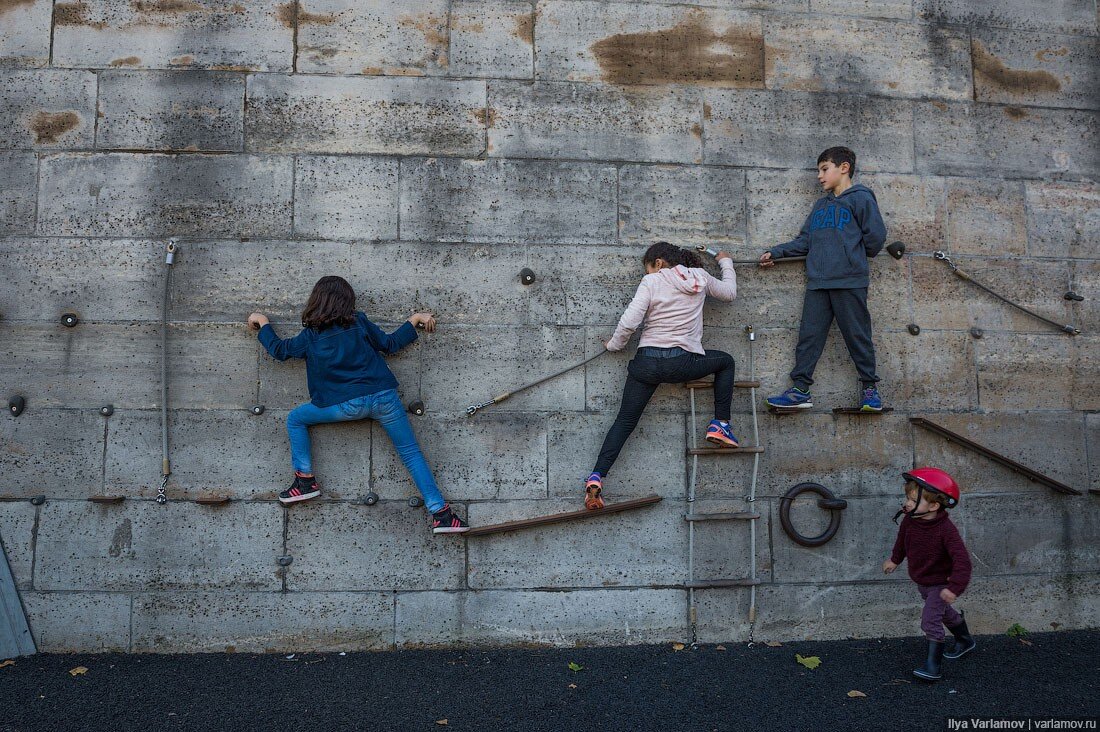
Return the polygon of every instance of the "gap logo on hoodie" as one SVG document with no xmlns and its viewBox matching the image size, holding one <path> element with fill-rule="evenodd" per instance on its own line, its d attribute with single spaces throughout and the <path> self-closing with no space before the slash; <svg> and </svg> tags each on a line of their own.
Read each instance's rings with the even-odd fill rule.
<svg viewBox="0 0 1100 732">
<path fill-rule="evenodd" d="M 843 231 L 845 224 L 851 221 L 852 213 L 847 207 L 839 206 L 832 204 L 817 210 L 813 214 L 811 218 L 810 227 L 811 232 L 824 229 L 834 228 Z"/>
</svg>

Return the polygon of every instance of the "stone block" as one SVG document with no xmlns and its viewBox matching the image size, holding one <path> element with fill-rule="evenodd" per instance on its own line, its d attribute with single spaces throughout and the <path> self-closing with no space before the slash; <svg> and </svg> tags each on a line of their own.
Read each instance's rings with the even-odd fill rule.
<svg viewBox="0 0 1100 732">
<path fill-rule="evenodd" d="M 907 20 L 911 18 L 913 7 L 913 0 L 847 0 L 810 0 L 810 10 L 815 13 L 847 15 L 880 18 L 895 18 Z"/>
<path fill-rule="evenodd" d="M 99 109 L 96 142 L 97 148 L 118 149 L 238 151 L 243 150 L 243 128 L 245 81 L 242 75 L 199 71 L 107 71 L 100 74 Z"/>
<path fill-rule="evenodd" d="M 11 285 L 0 292 L 0 311 L 8 321 L 45 321 L 57 325 L 63 312 L 76 312 L 83 321 L 160 320 L 165 271 L 163 242 L 128 240 L 49 239 L 12 239 L 0 240 L 0 277 Z"/>
<path fill-rule="evenodd" d="M 409 416 L 418 441 L 441 491 L 447 500 L 537 499 L 547 497 L 547 419 L 541 415 L 520 413 L 479 414 L 476 425 L 466 416 L 436 415 L 430 412 L 426 417 Z M 371 480 L 378 486 L 386 486 L 389 491 L 385 498 L 397 498 L 420 495 L 402 462 L 380 424 L 373 427 L 376 442 L 373 446 Z"/>
<path fill-rule="evenodd" d="M 681 414 L 662 414 L 653 408 L 644 413 L 638 426 L 628 440 L 605 481 L 604 497 L 609 502 L 658 494 L 672 502 L 681 499 L 686 493 L 685 420 Z M 550 415 L 547 442 L 549 495 L 573 499 L 575 510 L 583 506 L 583 483 L 596 463 L 604 437 L 614 421 L 615 411 L 600 413 L 555 413 Z M 686 405 L 686 390 L 678 389 L 685 394 L 676 394 Z M 679 388 L 671 385 L 663 388 L 671 391 Z M 617 410 L 617 399 L 610 409 Z"/>
<path fill-rule="evenodd" d="M 902 581 L 843 584 L 776 584 L 758 588 L 758 612 L 755 638 L 781 641 L 867 638 L 918 634 L 921 600 L 912 582 Z M 881 559 L 877 563 L 881 573 Z"/>
<path fill-rule="evenodd" d="M 538 278 L 529 288 L 529 319 L 532 324 L 581 325 L 596 326 L 590 330 L 605 338 L 610 337 L 625 308 L 635 293 L 644 273 L 641 258 L 647 245 L 639 243 L 630 247 L 589 245 L 585 246 L 547 246 L 533 245 L 528 247 L 528 259 Z M 585 277 L 576 276 L 579 271 L 585 271 Z"/>
<path fill-rule="evenodd" d="M 573 647 L 591 645 L 616 645 L 667 642 L 683 638 L 684 592 L 672 589 L 572 590 L 568 591 L 489 591 L 452 593 L 434 592 L 401 593 L 397 595 L 396 626 L 398 647 L 404 649 L 465 646 L 520 646 Z"/>
<path fill-rule="evenodd" d="M 691 85 L 745 88 L 764 88 L 764 41 L 760 16 L 735 10 L 627 3 L 581 2 L 551 0 L 537 4 L 535 78 L 547 80 L 600 81 L 621 85 Z"/>
<path fill-rule="evenodd" d="M 669 240 L 681 246 L 704 245 L 721 248 L 728 245 L 743 246 L 747 229 L 746 198 L 747 185 L 744 171 L 700 166 L 655 166 L 625 165 L 619 171 L 619 236 L 625 242 L 636 242 L 638 246 L 647 246 L 657 240 Z"/>
<path fill-rule="evenodd" d="M 393 595 L 386 593 L 348 593 L 328 592 L 306 593 L 144 593 L 135 595 L 133 609 L 133 653 L 260 653 L 315 652 L 328 653 L 391 649 L 393 642 Z"/>
<path fill-rule="evenodd" d="M 904 22 L 858 19 L 797 16 L 769 16 L 764 23 L 766 49 L 766 84 L 768 89 L 779 90 L 868 94 L 922 99 L 941 98 L 956 100 L 972 99 L 972 89 L 969 35 L 965 30 Z"/>
<path fill-rule="evenodd" d="M 831 146 L 846 145 L 857 151 L 859 168 L 867 172 L 884 171 L 903 173 L 913 171 L 912 133 L 914 114 L 911 101 L 855 95 L 826 95 L 798 92 L 715 90 L 704 91 L 704 162 L 714 164 L 759 167 L 812 169 L 821 151 Z M 781 135 L 776 132 L 776 120 L 784 120 Z M 813 184 L 813 174 L 808 174 L 809 184 Z"/>
<path fill-rule="evenodd" d="M 54 11 L 53 64 L 63 66 L 86 67 L 193 68 L 240 71 L 288 71 L 292 68 L 294 52 L 294 23 L 288 12 L 290 5 L 275 0 L 230 4 L 215 0 L 189 0 L 185 2 L 135 2 L 123 4 L 109 0 L 76 0 L 68 2 L 57 2 Z"/>
<path fill-rule="evenodd" d="M 83 498 L 100 492 L 102 484 L 104 444 L 106 430 L 103 418 L 91 409 L 77 411 L 40 408 L 34 392 L 26 392 L 16 383 L 8 382 L 7 389 L 14 393 L 23 393 L 28 408 L 18 419 L 6 419 L 0 425 L 0 495 L 23 498 L 44 494 L 53 497 Z"/>
<path fill-rule="evenodd" d="M 237 503 L 215 508 L 176 502 L 159 505 L 151 501 L 130 502 L 114 505 L 100 505 L 71 501 L 49 501 L 42 507 L 36 547 L 35 587 L 40 590 L 97 590 L 122 591 L 219 589 L 279 591 L 281 572 L 274 559 L 282 553 L 283 529 L 282 510 L 275 505 L 262 503 Z"/>
<path fill-rule="evenodd" d="M 1085 427 L 1087 454 L 1088 463 L 1090 467 L 1089 471 L 1090 485 L 1088 486 L 1090 490 L 1100 491 L 1100 470 L 1092 466 L 1100 466 L 1100 429 L 1100 415 L 1090 414 L 1085 416 Z M 1090 494 L 1093 499 L 1100 498 L 1099 494 Z"/>
<path fill-rule="evenodd" d="M 460 76 L 527 79 L 533 76 L 535 14 L 531 2 L 517 0 L 455 0 L 451 5 L 449 26 L 450 30 L 450 74 Z"/>
<path fill-rule="evenodd" d="M 0 235 L 28 234 L 34 232 L 37 191 L 37 175 L 38 165 L 35 153 L 11 151 L 12 152 L 0 152 L 0 169 L 5 170 L 5 175 L 0 181 Z"/>
<path fill-rule="evenodd" d="M 484 82 L 417 78 L 262 75 L 249 77 L 246 119 L 246 144 L 249 151 L 309 153 L 340 153 L 406 155 L 429 154 L 477 156 L 485 150 L 486 90 Z"/>
<path fill-rule="evenodd" d="M 1097 116 L 1095 112 L 933 101 L 917 103 L 914 113 L 914 127 L 917 171 L 924 173 L 985 177 L 1040 178 L 1058 176 L 1070 178 L 1095 177 L 1100 169 Z"/>
<path fill-rule="evenodd" d="M 870 187 L 874 192 L 887 228 L 887 244 L 897 240 L 905 243 L 907 253 L 930 252 L 944 247 L 944 231 L 948 219 L 945 179 L 931 176 L 876 174 L 858 175 L 856 182 Z M 884 251 L 878 256 L 884 259 L 889 255 Z"/>
<path fill-rule="evenodd" d="M 327 239 L 398 239 L 398 161 L 393 158 L 346 156 L 300 156 L 295 163 L 294 229 L 297 236 Z"/>
<path fill-rule="evenodd" d="M 714 520 L 695 522 L 694 576 L 697 580 L 750 578 L 752 574 L 751 551 L 751 522 L 747 520 Z M 781 539 L 769 535 L 771 523 L 767 516 L 768 502 L 762 501 L 751 504 L 739 498 L 733 499 L 698 499 L 692 504 L 683 504 L 683 513 L 703 514 L 729 512 L 758 512 L 762 517 L 756 521 L 756 578 L 763 582 L 770 582 L 773 578 L 773 565 L 771 544 Z"/>
<path fill-rule="evenodd" d="M 1089 244 L 1100 240 L 1100 187 L 1093 183 L 1073 184 L 1069 183 L 1029 181 L 1025 184 L 1028 224 L 1028 254 L 1034 256 L 1064 258 L 1099 258 L 1100 254 Z"/>
<path fill-rule="evenodd" d="M 914 10 L 916 19 L 927 22 L 966 25 L 978 25 L 1062 33 L 1095 35 L 1097 31 L 1097 22 L 1094 9 L 1087 0 L 1055 0 L 1043 6 L 1043 13 L 1037 13 L 1034 5 L 1026 0 L 914 0 Z"/>
<path fill-rule="evenodd" d="M 291 234 L 293 170 L 291 158 L 217 155 L 165 155 L 118 153 L 110 154 L 66 154 L 46 157 L 41 162 L 38 222 L 42 234 L 69 236 L 228 236 L 277 238 Z"/>
<path fill-rule="evenodd" d="M 35 530 L 37 509 L 28 501 L 0 502 L 0 542 L 17 589 L 31 589 L 34 554 Z M 4 470 L 9 473 L 12 469 L 7 465 L 5 460 Z"/>
<path fill-rule="evenodd" d="M 1075 301 L 1069 303 L 1069 317 L 1072 323 L 1084 333 L 1092 335 L 1100 331 L 1100 298 L 1096 298 L 1100 291 L 1100 261 L 1077 261 L 1070 264 L 1071 279 L 1070 283 L 1071 289 L 1087 299 L 1079 302 Z"/>
<path fill-rule="evenodd" d="M 923 328 L 942 328 L 965 329 L 977 327 L 986 331 L 1005 330 L 1044 333 L 1056 332 L 1052 327 L 1010 306 L 953 274 L 946 263 L 926 257 L 909 259 L 913 273 L 913 308 L 915 321 Z M 1067 263 L 1055 261 L 1013 259 L 989 260 L 982 257 L 952 256 L 952 260 L 960 269 L 991 289 L 1045 316 L 1064 323 L 1069 323 L 1069 306 L 1062 296 L 1069 287 L 1070 269 Z"/>
<path fill-rule="evenodd" d="M 349 278 L 354 288 L 365 284 L 349 274 L 352 247 L 342 242 L 266 240 L 261 242 L 207 241 L 184 242 L 172 273 L 170 311 L 172 318 L 185 321 L 211 321 L 236 324 L 232 331 L 242 343 L 252 339 L 257 350 L 264 351 L 256 340 L 256 332 L 249 330 L 245 324 L 250 311 L 257 310 L 266 314 L 273 320 L 280 336 L 293 337 L 301 328 L 300 316 L 315 283 L 322 276 L 338 273 Z M 163 269 L 162 259 L 157 264 Z"/>
<path fill-rule="evenodd" d="M 1024 200 L 1024 184 L 1020 181 L 952 179 L 947 183 L 947 240 L 951 254 L 970 254 L 987 256 L 1024 255 L 1027 244 L 1027 227 Z"/>
<path fill-rule="evenodd" d="M 1068 336 L 1055 331 L 1048 333 L 1022 334 L 999 333 L 987 334 L 974 344 L 980 406 L 987 410 L 1032 409 L 1053 410 L 1074 409 L 1074 346 Z"/>
<path fill-rule="evenodd" d="M 764 250 L 797 237 L 816 200 L 823 195 L 814 173 L 804 169 L 786 171 L 754 170 L 747 174 L 746 186 L 749 242 L 752 246 L 744 253 L 746 258 L 758 257 Z M 816 152 L 812 157 L 795 163 L 806 169 L 816 158 Z M 857 168 L 862 160 L 857 157 Z"/>
<path fill-rule="evenodd" d="M 975 387 L 973 376 L 976 348 L 970 334 L 964 333 L 923 331 L 915 337 L 903 332 L 876 333 L 874 340 L 879 363 L 878 370 L 886 403 L 899 409 L 927 411 L 971 409 L 979 405 L 979 393 L 982 397 L 981 404 L 986 407 L 984 387 Z M 842 401 L 853 406 L 855 401 L 850 398 Z"/>
<path fill-rule="evenodd" d="M 161 371 L 159 326 L 139 324 L 119 325 L 82 324 L 71 330 L 58 325 L 0 325 L 0 379 L 16 385 L 39 407 L 94 408 L 110 403 L 117 408 L 159 408 Z M 238 335 L 239 326 L 193 325 L 169 326 L 169 401 L 173 409 L 251 406 L 255 398 L 256 356 L 253 342 Z"/>
<path fill-rule="evenodd" d="M 929 417 L 933 422 L 1081 491 L 1088 487 L 1089 473 L 1085 451 L 1086 431 L 1080 414 L 1036 413 L 1013 414 L 1000 412 L 987 414 L 937 414 Z M 913 431 L 914 464 L 942 466 L 956 479 L 964 496 L 963 508 L 970 506 L 968 494 L 1023 493 L 1022 499 L 1049 496 L 1053 501 L 1064 500 L 1047 487 L 1030 482 L 1027 478 L 979 454 L 951 443 L 934 433 L 915 427 Z M 1015 496 L 1001 498 L 1002 504 L 1016 500 Z"/>
<path fill-rule="evenodd" d="M 495 157 L 527 157 L 536 158 L 701 163 L 703 134 L 700 93 L 691 89 L 656 87 L 623 87 L 608 85 L 502 81 L 490 83 L 489 90 L 488 152 Z"/>
<path fill-rule="evenodd" d="M 1096 109 L 1100 106 L 1100 95 L 1097 91 L 1100 80 L 1095 61 L 1099 50 L 1096 37 L 1075 38 L 1070 36 L 1029 33 L 988 28 L 973 30 L 972 45 L 976 101 L 1038 106 Z"/>
<path fill-rule="evenodd" d="M 311 73 L 408 75 L 413 76 L 446 74 L 448 64 L 448 1 L 444 0 L 414 0 L 410 2 L 392 3 L 381 0 L 358 2 L 351 0 L 308 0 L 297 3 L 296 31 L 297 71 Z M 292 18 L 294 5 L 288 12 Z"/>
<path fill-rule="evenodd" d="M 402 501 L 384 501 L 370 507 L 339 503 L 306 503 L 288 515 L 286 549 L 295 561 L 287 570 L 287 586 L 291 591 L 384 590 L 408 590 L 429 587 L 445 590 L 463 587 L 464 547 L 460 537 L 434 537 L 429 530 L 429 517 L 424 508 L 411 508 Z M 385 496 L 390 487 L 379 484 L 376 489 Z"/>
<path fill-rule="evenodd" d="M 467 578 L 470 589 L 516 589 L 593 587 L 598 588 L 678 585 L 685 580 L 687 558 L 687 532 L 681 517 L 682 505 L 669 503 L 585 520 L 584 525 L 564 523 L 470 540 L 467 546 Z M 517 501 L 471 504 L 470 525 L 485 525 L 524 518 L 581 509 L 580 491 L 572 500 Z"/>
<path fill-rule="evenodd" d="M 1094 571 L 1100 561 L 1100 514 L 1090 508 L 1095 499 L 1088 496 L 1066 496 L 1049 493 L 1030 496 L 1001 496 L 973 497 L 960 506 L 958 518 L 952 519 L 958 524 L 971 554 L 976 576 L 1026 573 L 1031 574 L 1064 575 Z M 1021 515 L 1027 515 L 1027 521 L 1019 521 Z"/>
<path fill-rule="evenodd" d="M 0 36 L 0 65 L 29 66 L 39 67 L 49 65 L 51 38 L 51 17 L 53 10 L 52 0 L 21 0 L 5 5 L 0 14 L 6 30 Z"/>
<path fill-rule="evenodd" d="M 16 70 L 0 69 L 0 145 L 0 149 L 25 148 L 47 149 L 52 148 L 80 149 L 93 147 L 96 107 L 96 74 L 83 71 L 55 70 Z"/>
<path fill-rule="evenodd" d="M 1035 631 L 1096 627 L 1100 620 L 1100 605 L 1094 600 L 1100 588 L 1100 578 L 1094 573 L 1086 573 L 1052 576 L 1045 574 L 1032 576 L 976 577 L 959 604 L 966 611 L 968 627 L 976 634 L 1002 634 L 1016 624 Z"/>
<path fill-rule="evenodd" d="M 612 166 L 600 164 L 510 160 L 462 160 L 449 158 L 401 161 L 401 235 L 405 239 L 505 243 L 605 244 L 616 240 L 616 171 Z"/>
<path fill-rule="evenodd" d="M 1091 334 L 1090 336 L 1076 336 L 1072 345 L 1073 358 L 1072 371 L 1073 378 L 1072 395 L 1072 401 L 1073 409 L 1091 411 L 1100 410 L 1100 396 L 1092 386 L 1100 376 L 1100 340 Z"/>
<path fill-rule="evenodd" d="M 38 652 L 43 653 L 101 653 L 130 651 L 131 600 L 129 594 L 96 592 L 28 592 L 22 594 L 22 599 Z"/>
</svg>

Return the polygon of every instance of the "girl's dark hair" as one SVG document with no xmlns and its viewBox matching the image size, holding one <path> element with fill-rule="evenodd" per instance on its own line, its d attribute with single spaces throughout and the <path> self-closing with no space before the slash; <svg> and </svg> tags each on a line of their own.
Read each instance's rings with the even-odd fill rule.
<svg viewBox="0 0 1100 732">
<path fill-rule="evenodd" d="M 325 276 L 317 281 L 302 313 L 302 323 L 304 327 L 322 330 L 334 325 L 346 327 L 355 323 L 355 310 L 356 298 L 354 290 L 344 278 L 337 276 Z"/>
<path fill-rule="evenodd" d="M 653 264 L 658 259 L 662 259 L 671 266 L 680 265 L 691 268 L 702 268 L 704 265 L 701 259 L 694 251 L 676 246 L 664 241 L 659 241 L 649 247 L 643 256 L 643 264 Z"/>
</svg>

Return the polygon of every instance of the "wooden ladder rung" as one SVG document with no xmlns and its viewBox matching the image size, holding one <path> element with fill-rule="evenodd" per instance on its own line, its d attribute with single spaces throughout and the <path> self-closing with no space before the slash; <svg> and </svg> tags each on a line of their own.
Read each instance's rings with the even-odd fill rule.
<svg viewBox="0 0 1100 732">
<path fill-rule="evenodd" d="M 713 380 L 697 380 L 684 383 L 684 387 L 690 389 L 713 389 Z M 734 381 L 734 387 L 743 389 L 760 388 L 762 382 L 758 381 Z"/>
<path fill-rule="evenodd" d="M 692 589 L 716 588 L 731 587 L 748 587 L 761 584 L 759 579 L 754 580 L 750 578 L 740 578 L 738 579 L 723 579 L 699 580 L 685 583 L 684 587 Z"/>
<path fill-rule="evenodd" d="M 685 514 L 684 519 L 688 521 L 730 520 L 757 520 L 761 517 L 758 513 L 745 512 L 728 512 L 724 513 L 696 514 Z"/>
<path fill-rule="evenodd" d="M 104 504 L 113 504 L 121 502 L 125 500 L 125 496 L 115 495 L 96 495 L 87 497 L 87 501 Z"/>
<path fill-rule="evenodd" d="M 582 510 L 555 514 L 472 528 L 462 535 L 466 537 L 481 536 L 529 528 L 568 521 L 596 518 L 610 514 L 643 507 L 660 502 L 663 497 L 656 495 L 609 504 L 598 510 Z"/>
<path fill-rule="evenodd" d="M 202 496 L 194 499 L 194 503 L 202 505 L 219 505 L 227 503 L 231 501 L 230 496 L 222 496 L 215 495 L 211 496 Z"/>
<path fill-rule="evenodd" d="M 688 455 L 731 455 L 759 454 L 764 453 L 764 447 L 752 447 L 724 448 L 720 447 L 708 448 L 690 448 L 686 451 Z"/>
</svg>

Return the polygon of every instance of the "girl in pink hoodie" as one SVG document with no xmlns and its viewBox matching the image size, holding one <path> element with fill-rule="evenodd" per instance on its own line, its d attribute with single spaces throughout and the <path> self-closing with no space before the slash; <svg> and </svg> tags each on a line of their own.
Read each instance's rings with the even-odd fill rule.
<svg viewBox="0 0 1100 732">
<path fill-rule="evenodd" d="M 603 508 L 602 483 L 636 425 L 647 403 L 660 384 L 692 381 L 714 374 L 715 417 L 706 430 L 706 440 L 721 446 L 737 448 L 738 444 L 729 425 L 735 366 L 731 355 L 722 351 L 704 350 L 701 344 L 703 304 L 708 294 L 722 301 L 732 301 L 736 295 L 736 279 L 731 258 L 724 251 L 716 254 L 722 275 L 721 281 L 708 273 L 695 253 L 664 242 L 657 242 L 644 253 L 643 262 L 646 272 L 634 297 L 621 318 L 613 336 L 605 345 L 608 351 L 620 351 L 625 347 L 632 333 L 646 322 L 636 355 L 630 362 L 620 410 L 604 441 L 594 469 L 585 484 L 585 505 L 590 511 Z"/>
</svg>

